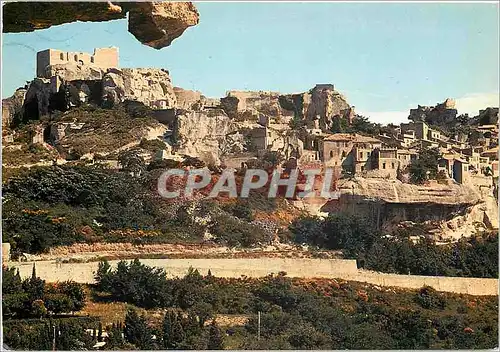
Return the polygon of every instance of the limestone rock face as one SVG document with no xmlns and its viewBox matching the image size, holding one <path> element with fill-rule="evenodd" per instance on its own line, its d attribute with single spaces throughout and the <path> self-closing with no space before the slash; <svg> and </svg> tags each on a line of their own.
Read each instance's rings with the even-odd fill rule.
<svg viewBox="0 0 500 352">
<path fill-rule="evenodd" d="M 21 89 L 17 89 L 11 97 L 2 100 L 2 129 L 4 130 L 9 127 L 13 120 L 16 113 L 20 112 L 22 107 L 24 103 L 25 97 L 27 90 L 23 88 L 19 88 Z"/>
<path fill-rule="evenodd" d="M 306 112 L 306 121 L 309 123 L 319 117 L 319 127 L 324 130 L 330 130 L 331 127 L 335 118 L 344 117 L 345 114 L 349 113 L 350 107 L 345 98 L 338 92 L 334 90 L 333 86 L 327 85 L 317 85 L 304 99 L 304 108 Z"/>
<path fill-rule="evenodd" d="M 128 11 L 129 14 L 129 31 L 142 43 L 157 49 L 168 46 L 173 40 L 181 35 L 188 27 L 196 25 L 199 21 L 199 13 L 191 2 L 127 2 L 113 3 L 109 2 L 8 2 L 3 7 L 3 32 L 29 32 L 39 29 L 44 29 L 56 25 L 78 21 L 86 21 L 99 22 L 125 18 Z"/>
<path fill-rule="evenodd" d="M 62 80 L 66 81 L 81 80 L 101 80 L 106 73 L 106 70 L 91 66 L 86 65 L 66 64 L 47 65 L 46 71 L 46 75 L 43 77 L 49 77 L 58 76 Z"/>
<path fill-rule="evenodd" d="M 425 122 L 429 124 L 441 126 L 449 124 L 454 122 L 457 116 L 457 111 L 455 108 L 455 100 L 448 98 L 442 103 L 438 104 L 435 106 L 418 106 L 417 109 L 411 109 L 408 119 L 417 122 L 421 121 Z"/>
<path fill-rule="evenodd" d="M 174 87 L 173 89 L 176 97 L 178 109 L 199 111 L 205 108 L 218 108 L 220 105 L 220 99 L 216 99 L 208 98 L 201 94 L 201 92 L 197 91 L 183 89 L 179 87 Z"/>
<path fill-rule="evenodd" d="M 375 228 L 389 230 L 397 228 L 402 222 L 408 222 L 435 229 L 434 235 L 442 237 L 440 238 L 458 237 L 462 234 L 469 237 L 476 222 L 488 222 L 486 218 L 494 217 L 496 212 L 481 195 L 475 186 L 464 184 L 439 184 L 435 182 L 428 185 L 421 185 L 405 184 L 398 180 L 392 180 L 361 178 L 357 178 L 353 180 L 338 180 L 337 185 L 340 195 L 339 199 L 329 201 L 321 207 L 321 211 L 332 212 L 338 211 L 364 215 Z M 492 227 L 499 224 L 487 224 L 485 228 Z M 448 230 L 444 231 L 442 226 L 451 226 Z"/>
<path fill-rule="evenodd" d="M 371 178 L 357 178 L 355 181 L 341 180 L 338 185 L 341 192 L 347 195 L 353 194 L 360 199 L 371 201 L 380 201 L 388 203 L 417 203 L 424 204 L 428 203 L 441 204 L 462 204 L 471 205 L 475 204 L 481 200 L 480 194 L 472 187 L 466 184 L 462 185 L 458 184 L 444 184 L 434 183 L 430 185 L 419 185 L 404 183 L 398 180 L 390 180 Z"/>
<path fill-rule="evenodd" d="M 233 121 L 221 110 L 187 111 L 177 116 L 174 126 L 174 140 L 176 141 L 179 153 L 185 154 L 198 157 L 208 163 L 219 164 L 221 155 L 229 151 L 227 150 L 228 146 L 237 144 L 238 136 L 231 136 L 237 132 L 237 127 Z"/>
<path fill-rule="evenodd" d="M 133 100 L 141 102 L 147 106 L 164 109 L 176 107 L 176 98 L 168 71 L 163 69 L 157 69 L 127 68 L 122 70 L 112 69 L 103 77 L 103 100 L 115 104 L 127 100 Z"/>
<path fill-rule="evenodd" d="M 282 107 L 295 112 L 296 116 L 304 121 L 310 128 L 320 128 L 324 131 L 330 131 L 334 120 L 338 118 L 345 118 L 350 120 L 354 113 L 352 108 L 348 103 L 345 97 L 335 90 L 333 85 L 329 84 L 318 84 L 308 92 L 296 94 L 281 95 L 280 102 Z"/>
<path fill-rule="evenodd" d="M 262 115 L 278 120 L 288 120 L 293 117 L 293 112 L 285 109 L 280 105 L 279 101 L 280 93 L 275 92 L 255 91 L 229 91 L 226 97 L 221 99 L 221 106 L 230 117 L 239 120 L 259 120 L 259 116 Z"/>
<path fill-rule="evenodd" d="M 170 79 L 168 71 L 161 69 L 110 69 L 102 71 L 82 66 L 78 67 L 69 65 L 62 65 L 58 68 L 54 65 L 49 67 L 56 74 L 50 78 L 36 78 L 30 83 L 23 102 L 22 115 L 23 121 L 35 120 L 55 110 L 64 111 L 72 107 L 87 103 L 111 107 L 127 100 L 138 101 L 149 107 L 159 109 L 168 109 L 176 107 L 176 97 Z M 8 108 L 11 104 L 7 104 L 3 111 L 6 122 L 11 121 L 12 117 Z"/>
<path fill-rule="evenodd" d="M 138 2 L 129 10 L 129 32 L 133 34 L 136 38 L 144 44 L 156 49 L 160 49 L 170 45 L 172 41 L 182 35 L 185 30 L 190 27 L 199 23 L 199 14 L 194 5 L 190 2 Z"/>
</svg>

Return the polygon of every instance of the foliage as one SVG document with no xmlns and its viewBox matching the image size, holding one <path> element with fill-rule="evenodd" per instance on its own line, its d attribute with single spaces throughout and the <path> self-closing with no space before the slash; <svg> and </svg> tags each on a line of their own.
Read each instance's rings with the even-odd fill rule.
<svg viewBox="0 0 500 352">
<path fill-rule="evenodd" d="M 412 161 L 409 167 L 410 178 L 413 183 L 419 184 L 423 183 L 429 179 L 436 179 L 438 171 L 438 161 L 441 155 L 438 149 L 432 149 L 426 148 L 419 151 L 419 158 Z"/>
<path fill-rule="evenodd" d="M 95 320 L 91 318 L 75 317 L 68 317 L 70 318 L 48 319 L 3 320 L 3 342 L 13 350 L 52 350 L 54 346 L 56 350 L 90 350 L 94 343 L 90 335 L 85 333 L 85 329 L 90 328 L 95 326 Z M 55 339 L 55 347 L 53 344 Z"/>
<path fill-rule="evenodd" d="M 335 280 L 321 279 L 312 280 L 287 278 L 284 274 L 258 279 L 227 279 L 201 275 L 195 270 L 191 270 L 184 278 L 164 279 L 167 286 L 172 288 L 172 298 L 167 305 L 157 308 L 168 308 L 161 326 L 162 348 L 191 349 L 214 348 L 222 343 L 222 333 L 213 323 L 204 328 L 204 317 L 216 314 L 246 314 L 252 316 L 240 334 L 240 344 L 232 347 L 269 349 L 274 348 L 303 349 L 356 349 L 373 347 L 382 349 L 411 348 L 489 348 L 497 345 L 497 304 L 494 297 L 477 298 L 468 296 L 439 293 L 426 286 L 418 291 L 402 291 L 394 292 L 390 289 L 373 288 L 364 284 L 339 282 Z M 255 314 L 261 312 L 261 339 L 257 341 L 257 318 Z M 474 330 L 474 339 L 463 332 L 467 328 Z M 228 343 L 227 338 L 223 338 L 224 347 Z M 109 298 L 117 299 L 113 293 Z M 143 280 L 140 285 L 148 285 Z"/>
<path fill-rule="evenodd" d="M 130 343 L 136 346 L 137 348 L 145 350 L 152 349 L 153 346 L 152 333 L 151 329 L 148 326 L 145 317 L 138 314 L 136 310 L 128 310 L 125 320 L 124 335 L 125 339 Z"/>
<path fill-rule="evenodd" d="M 118 156 L 119 163 L 124 171 L 130 172 L 136 175 L 140 175 L 144 171 L 146 167 L 144 159 L 137 150 L 127 150 L 121 152 Z"/>
<path fill-rule="evenodd" d="M 143 138 L 138 146 L 151 152 L 157 152 L 157 151 L 166 149 L 167 146 L 166 146 L 165 142 L 164 142 L 159 139 L 153 139 L 151 140 Z"/>
<path fill-rule="evenodd" d="M 229 203 L 225 205 L 222 206 L 222 209 L 242 220 L 248 221 L 249 222 L 254 220 L 253 212 L 249 203 L 247 200 L 243 200 L 239 199 L 234 203 Z"/>
<path fill-rule="evenodd" d="M 85 304 L 85 294 L 82 285 L 71 281 L 62 282 L 55 284 L 46 284 L 45 281 L 36 276 L 35 267 L 33 267 L 33 273 L 31 277 L 21 281 L 19 274 L 12 268 L 2 267 L 2 287 L 3 297 L 2 304 L 4 317 L 41 317 L 48 315 L 74 312 L 82 309 Z"/>
<path fill-rule="evenodd" d="M 374 240 L 374 235 L 369 226 L 364 219 L 353 215 L 341 213 L 332 213 L 324 220 L 310 216 L 300 218 L 294 221 L 290 226 L 290 231 L 292 232 L 294 240 L 299 243 L 309 243 L 324 248 L 337 250 L 342 248 L 346 257 L 354 257 L 367 248 L 371 246 Z"/>
<path fill-rule="evenodd" d="M 210 325 L 210 327 L 208 341 L 207 348 L 210 350 L 223 350 L 224 348 L 224 338 L 221 330 L 214 319 Z"/>
<path fill-rule="evenodd" d="M 184 330 L 181 322 L 182 320 L 180 316 L 176 312 L 172 311 L 168 311 L 165 315 L 163 325 L 163 347 L 166 349 L 177 349 L 186 338 Z"/>
<path fill-rule="evenodd" d="M 120 261 L 114 271 L 110 269 L 109 265 L 106 261 L 99 263 L 98 269 L 95 276 L 97 284 L 97 288 L 102 291 L 111 293 L 114 298 L 119 301 L 129 302 L 141 307 L 149 308 L 167 306 L 170 300 L 170 291 L 165 278 L 165 272 L 161 269 L 155 269 L 140 263 L 138 259 L 128 263 L 125 261 Z"/>
<path fill-rule="evenodd" d="M 343 213 L 331 213 L 325 220 L 315 217 L 303 217 L 293 221 L 289 228 L 295 242 L 312 244 L 321 248 L 342 250 L 345 257 L 358 259 L 359 266 L 378 271 L 405 274 L 444 276 L 489 277 L 498 278 L 498 236 L 494 234 L 487 234 L 461 239 L 455 243 L 444 245 L 437 245 L 431 240 L 423 239 L 413 242 L 409 237 L 414 231 L 397 233 L 390 235 L 380 232 L 374 231 L 363 217 Z"/>
</svg>

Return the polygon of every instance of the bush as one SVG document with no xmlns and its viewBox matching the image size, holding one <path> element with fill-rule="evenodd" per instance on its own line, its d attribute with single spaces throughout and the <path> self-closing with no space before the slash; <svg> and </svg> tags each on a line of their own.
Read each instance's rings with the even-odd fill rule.
<svg viewBox="0 0 500 352">
<path fill-rule="evenodd" d="M 115 300 L 132 303 L 140 307 L 149 308 L 169 306 L 171 299 L 170 289 L 167 285 L 164 269 L 151 268 L 140 263 L 137 258 L 129 263 L 120 260 L 115 271 L 111 270 L 109 264 L 105 261 L 100 263 L 96 275 L 96 282 L 98 289 L 111 294 Z"/>
</svg>

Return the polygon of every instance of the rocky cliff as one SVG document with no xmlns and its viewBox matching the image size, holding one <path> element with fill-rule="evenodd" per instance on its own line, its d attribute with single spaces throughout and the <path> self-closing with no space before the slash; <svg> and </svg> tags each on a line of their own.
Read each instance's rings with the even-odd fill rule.
<svg viewBox="0 0 500 352">
<path fill-rule="evenodd" d="M 221 106 L 230 117 L 242 121 L 257 121 L 264 118 L 264 121 L 271 121 L 281 123 L 287 123 L 293 118 L 304 121 L 304 124 L 312 128 L 320 128 L 325 131 L 330 131 L 333 125 L 335 119 L 344 118 L 350 120 L 354 113 L 353 109 L 348 103 L 345 97 L 334 89 L 333 85 L 329 84 L 317 85 L 307 92 L 294 94 L 283 94 L 276 92 L 254 91 L 228 91 L 226 97 L 221 98 Z"/>
<path fill-rule="evenodd" d="M 119 70 L 117 69 L 112 69 L 103 77 L 102 90 L 103 101 L 112 104 L 116 104 L 128 100 L 133 100 L 138 101 L 148 106 L 165 109 L 176 107 L 176 98 L 168 71 L 163 69 L 137 68 L 127 68 Z"/>
<path fill-rule="evenodd" d="M 280 105 L 279 100 L 280 93 L 276 92 L 254 91 L 228 91 L 226 97 L 221 99 L 221 106 L 229 116 L 238 120 L 251 120 L 258 121 L 260 114 L 278 121 L 290 119 L 293 115 L 293 112 L 285 109 Z"/>
<path fill-rule="evenodd" d="M 2 99 L 2 129 L 4 132 L 12 122 L 17 112 L 21 110 L 24 103 L 25 93 L 26 95 L 27 90 L 23 88 L 19 88 L 10 98 Z"/>
<path fill-rule="evenodd" d="M 455 108 L 455 100 L 448 98 L 442 103 L 438 104 L 435 106 L 419 106 L 415 109 L 411 109 L 408 119 L 417 122 L 422 121 L 432 125 L 440 126 L 444 126 L 454 122 L 457 116 L 457 111 Z"/>
<path fill-rule="evenodd" d="M 102 70 L 83 66 L 71 65 L 54 65 L 47 67 L 53 75 L 51 78 L 36 78 L 27 85 L 26 89 L 20 89 L 11 97 L 4 100 L 5 105 L 2 110 L 2 122 L 4 126 L 9 126 L 17 113 L 20 123 L 38 119 L 55 111 L 65 111 L 72 107 L 81 105 L 85 103 L 91 103 L 95 105 L 111 107 L 127 100 L 137 101 L 149 107 L 162 109 L 175 108 L 177 103 L 176 98 L 168 71 L 163 69 L 114 69 Z"/>
<path fill-rule="evenodd" d="M 243 143 L 242 136 L 237 131 L 237 125 L 221 110 L 210 110 L 208 111 L 185 111 L 178 115 L 174 124 L 174 136 L 177 152 L 179 153 L 198 157 L 207 163 L 218 165 L 220 162 L 220 157 L 229 152 L 236 151 L 242 151 L 243 147 Z"/>
<path fill-rule="evenodd" d="M 185 30 L 199 23 L 199 14 L 195 6 L 190 2 L 120 2 L 114 3 L 109 2 L 10 2 L 3 5 L 3 32 L 28 32 L 53 26 L 78 21 L 86 21 L 99 22 L 125 18 L 129 14 L 128 29 L 141 43 L 159 49 L 170 45 L 172 41 L 182 35 Z"/>
<path fill-rule="evenodd" d="M 334 86 L 330 84 L 323 84 L 314 86 L 310 91 L 298 94 L 290 94 L 280 96 L 280 103 L 283 108 L 294 112 L 295 116 L 303 121 L 308 126 L 314 128 L 320 128 L 324 131 L 330 131 L 333 125 L 335 119 L 342 118 L 351 119 L 353 114 L 353 110 L 344 96 L 334 89 Z"/>
<path fill-rule="evenodd" d="M 375 228 L 383 228 L 390 231 L 405 222 L 421 225 L 423 229 L 428 231 L 439 239 L 459 238 L 463 236 L 469 236 L 479 229 L 498 229 L 498 211 L 493 195 L 480 194 L 477 188 L 470 184 L 440 184 L 436 182 L 426 185 L 416 185 L 404 183 L 398 180 L 389 180 L 370 178 L 357 178 L 350 180 L 338 180 L 337 187 L 341 194 L 340 199 L 327 201 L 319 210 L 323 212 L 335 212 L 340 211 L 364 215 L 370 220 Z"/>
</svg>

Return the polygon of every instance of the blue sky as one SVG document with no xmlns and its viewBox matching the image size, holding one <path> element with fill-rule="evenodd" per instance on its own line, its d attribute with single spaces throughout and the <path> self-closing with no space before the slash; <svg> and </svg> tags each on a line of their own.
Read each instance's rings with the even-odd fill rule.
<svg viewBox="0 0 500 352">
<path fill-rule="evenodd" d="M 2 94 L 5 98 L 35 75 L 35 52 L 49 48 L 91 52 L 94 47 L 118 46 L 120 50 L 120 67 L 161 67 L 169 70 L 175 86 L 199 90 L 208 97 L 221 97 L 228 90 L 268 90 L 288 93 L 305 91 L 319 83 L 332 83 L 358 111 L 368 115 L 377 121 L 387 122 L 406 119 L 409 108 L 417 105 L 434 104 L 448 97 L 456 98 L 459 111 L 473 113 L 487 105 L 498 106 L 499 70 L 498 4 L 422 3 L 403 4 L 387 3 L 195 3 L 201 15 L 199 25 L 190 28 L 169 47 L 158 50 L 140 44 L 127 30 L 126 20 L 98 23 L 73 23 L 34 32 L 3 35 L 3 69 Z"/>
</svg>

